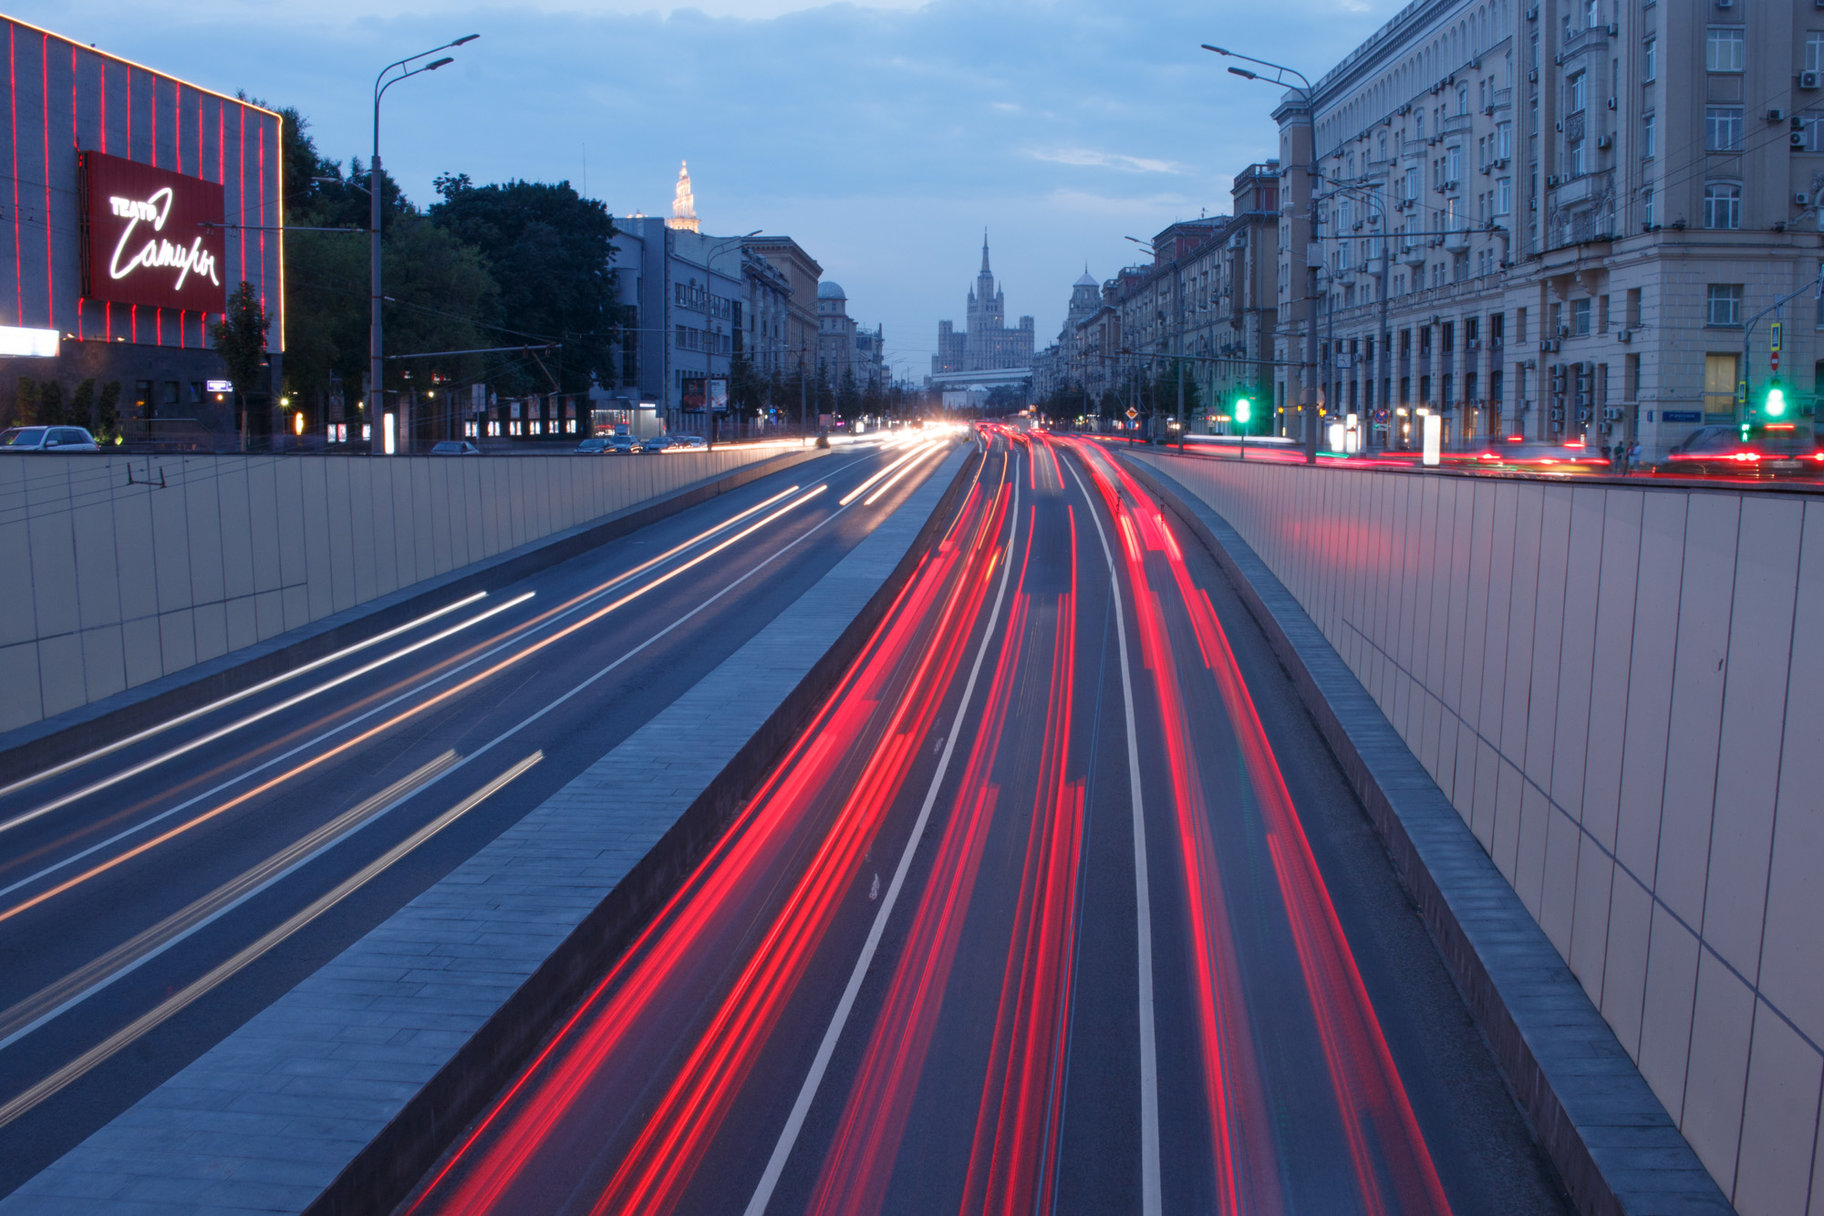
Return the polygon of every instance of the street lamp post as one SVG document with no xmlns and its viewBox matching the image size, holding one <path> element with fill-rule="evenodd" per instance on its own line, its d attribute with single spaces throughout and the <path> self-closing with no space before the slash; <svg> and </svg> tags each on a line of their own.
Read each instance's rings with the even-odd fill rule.
<svg viewBox="0 0 1824 1216">
<path fill-rule="evenodd" d="M 368 422 L 370 433 L 370 454 L 377 448 L 390 456 L 394 450 L 389 437 L 382 434 L 384 424 L 382 304 L 382 165 L 379 147 L 379 125 L 380 103 L 385 91 L 399 81 L 424 72 L 434 71 L 454 61 L 448 56 L 414 67 L 407 66 L 439 51 L 461 46 L 478 38 L 479 34 L 470 34 L 388 65 L 376 77 L 373 99 L 373 143 L 369 174 L 371 286 L 370 311 L 370 372 Z M 406 69 L 389 78 L 387 74 L 402 68 Z"/>
<path fill-rule="evenodd" d="M 1208 44 L 1201 44 L 1202 48 L 1222 56 L 1240 59 L 1272 70 L 1276 74 L 1270 78 L 1249 69 L 1229 66 L 1229 73 L 1248 80 L 1266 80 L 1298 95 L 1303 104 L 1309 141 L 1307 173 L 1308 220 L 1308 242 L 1316 242 L 1318 230 L 1318 206 L 1316 184 L 1319 173 L 1315 132 L 1315 110 L 1313 86 L 1307 77 L 1296 69 Z M 1318 356 L 1316 322 L 1317 269 L 1307 255 L 1307 277 L 1305 331 L 1306 354 L 1302 377 L 1301 412 L 1306 463 L 1315 463 L 1317 447 L 1317 378 Z M 1289 78 L 1296 78 L 1301 84 L 1293 84 Z"/>
</svg>

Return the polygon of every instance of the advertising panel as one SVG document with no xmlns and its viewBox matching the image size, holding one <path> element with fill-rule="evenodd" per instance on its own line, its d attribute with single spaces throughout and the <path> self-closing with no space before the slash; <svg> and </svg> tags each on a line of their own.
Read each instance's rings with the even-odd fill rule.
<svg viewBox="0 0 1824 1216">
<path fill-rule="evenodd" d="M 726 412 L 728 405 L 728 381 L 724 379 L 709 379 L 708 384 L 708 404 L 711 411 L 719 413 Z"/>
<path fill-rule="evenodd" d="M 225 309 L 224 190 L 219 184 L 92 151 L 79 152 L 82 290 L 87 299 L 202 312 L 221 312 Z"/>
<path fill-rule="evenodd" d="M 686 411 L 702 411 L 705 405 L 706 381 L 701 377 L 684 377 L 681 383 L 681 408 Z"/>
</svg>

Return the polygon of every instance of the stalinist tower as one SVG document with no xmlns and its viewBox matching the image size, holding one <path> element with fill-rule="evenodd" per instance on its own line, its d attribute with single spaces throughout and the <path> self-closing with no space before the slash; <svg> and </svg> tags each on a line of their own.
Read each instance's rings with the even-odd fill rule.
<svg viewBox="0 0 1824 1216">
<path fill-rule="evenodd" d="M 666 221 L 667 227 L 675 230 L 700 231 L 700 224 L 695 212 L 694 200 L 687 162 L 682 162 L 674 196 L 673 217 Z"/>
<path fill-rule="evenodd" d="M 1004 292 L 997 288 L 991 268 L 987 236 L 984 232 L 981 267 L 975 286 L 967 296 L 965 331 L 955 334 L 951 321 L 940 322 L 937 354 L 933 358 L 933 374 L 1027 368 L 1031 365 L 1034 349 L 1034 324 L 1032 316 L 1023 316 L 1017 328 L 1006 328 Z"/>
</svg>

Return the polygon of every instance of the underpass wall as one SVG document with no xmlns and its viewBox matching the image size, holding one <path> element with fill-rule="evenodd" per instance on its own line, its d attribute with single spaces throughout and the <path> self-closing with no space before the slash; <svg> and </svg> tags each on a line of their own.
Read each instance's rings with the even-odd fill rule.
<svg viewBox="0 0 1824 1216">
<path fill-rule="evenodd" d="M 502 456 L 467 457 L 207 456 L 0 456 L 0 732 L 23 726 L 140 685 L 679 489 L 779 455 L 774 447 L 618 457 Z"/>
<path fill-rule="evenodd" d="M 1824 1216 L 1824 1156 L 1819 1136 L 1824 1074 L 1824 500 L 1766 493 L 1430 475 L 1213 460 L 1148 452 L 1136 455 L 1198 494 L 1242 535 L 1310 615 L 1451 802 L 1555 946 L 1726 1195 L 1743 1213 Z"/>
</svg>

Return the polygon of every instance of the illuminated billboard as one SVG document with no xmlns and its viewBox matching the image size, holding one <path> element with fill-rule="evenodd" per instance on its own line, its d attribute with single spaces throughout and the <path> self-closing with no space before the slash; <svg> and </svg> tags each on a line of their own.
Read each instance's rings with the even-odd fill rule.
<svg viewBox="0 0 1824 1216">
<path fill-rule="evenodd" d="M 82 290 L 85 299 L 202 312 L 221 312 L 225 309 L 224 194 L 223 185 L 93 151 L 79 153 Z"/>
</svg>

